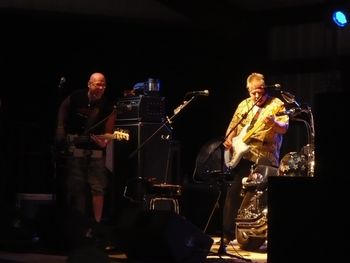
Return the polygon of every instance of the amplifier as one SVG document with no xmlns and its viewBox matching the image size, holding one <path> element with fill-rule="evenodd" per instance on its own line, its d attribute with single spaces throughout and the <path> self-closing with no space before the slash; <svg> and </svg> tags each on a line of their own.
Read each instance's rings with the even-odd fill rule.
<svg viewBox="0 0 350 263">
<path fill-rule="evenodd" d="M 141 95 L 139 96 L 122 98 L 118 100 L 116 106 L 117 118 L 117 122 L 131 121 L 134 122 L 163 122 L 165 115 L 165 98 L 158 96 L 151 96 Z"/>
</svg>

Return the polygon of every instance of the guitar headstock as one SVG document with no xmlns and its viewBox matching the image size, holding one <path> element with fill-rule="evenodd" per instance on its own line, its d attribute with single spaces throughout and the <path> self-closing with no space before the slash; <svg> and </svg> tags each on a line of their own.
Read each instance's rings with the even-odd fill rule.
<svg viewBox="0 0 350 263">
<path fill-rule="evenodd" d="M 124 140 L 129 141 L 130 137 L 129 131 L 120 129 L 113 131 L 113 138 L 119 141 L 120 141 Z"/>
</svg>

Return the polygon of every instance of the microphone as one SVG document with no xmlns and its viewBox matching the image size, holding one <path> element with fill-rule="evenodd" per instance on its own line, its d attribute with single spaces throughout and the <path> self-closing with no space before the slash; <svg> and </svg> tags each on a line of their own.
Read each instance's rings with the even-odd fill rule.
<svg viewBox="0 0 350 263">
<path fill-rule="evenodd" d="M 209 96 L 209 90 L 204 90 L 202 91 L 194 91 L 188 92 L 187 91 L 186 96 L 188 95 L 195 96 Z"/>
<path fill-rule="evenodd" d="M 63 88 L 63 87 L 66 82 L 66 78 L 64 76 L 60 78 L 60 83 L 59 81 L 58 87 L 59 89 Z"/>
<path fill-rule="evenodd" d="M 265 85 L 264 88 L 268 90 L 272 90 L 279 91 L 281 90 L 281 85 L 277 83 L 275 84 L 269 85 Z"/>
</svg>

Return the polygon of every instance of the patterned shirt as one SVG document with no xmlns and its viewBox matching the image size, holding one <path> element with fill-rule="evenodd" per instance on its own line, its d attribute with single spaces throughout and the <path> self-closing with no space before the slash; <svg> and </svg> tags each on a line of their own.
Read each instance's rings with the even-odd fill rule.
<svg viewBox="0 0 350 263">
<path fill-rule="evenodd" d="M 268 97 L 262 108 L 257 106 L 256 106 L 251 98 L 247 98 L 240 103 L 237 108 L 228 127 L 226 135 L 233 127 L 235 130 L 236 137 L 239 136 L 245 144 L 249 145 L 249 151 L 244 154 L 242 158 L 255 162 L 263 161 L 264 163 L 278 167 L 279 163 L 279 156 L 283 138 L 283 135 L 275 132 L 274 129 L 263 122 L 264 118 L 270 115 L 275 115 L 275 119 L 280 122 L 287 124 L 289 123 L 289 117 L 286 115 L 276 116 L 276 114 L 285 111 L 284 103 L 278 98 L 272 97 Z"/>
</svg>

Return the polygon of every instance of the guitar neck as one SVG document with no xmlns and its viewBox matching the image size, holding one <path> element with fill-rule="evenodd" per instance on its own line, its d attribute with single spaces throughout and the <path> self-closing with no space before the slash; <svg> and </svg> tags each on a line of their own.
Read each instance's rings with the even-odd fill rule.
<svg viewBox="0 0 350 263">
<path fill-rule="evenodd" d="M 125 131 L 124 131 L 117 130 L 113 132 L 115 133 L 107 133 L 100 135 L 98 135 L 105 139 L 110 140 L 124 140 L 128 141 L 129 139 L 129 133 Z"/>
<path fill-rule="evenodd" d="M 124 140 L 128 141 L 129 139 L 129 133 L 125 131 L 118 131 L 118 130 L 111 133 L 100 134 L 96 135 L 96 136 L 103 139 L 112 140 Z M 81 143 L 86 143 L 90 141 L 90 135 L 79 135 L 81 136 L 75 135 L 71 135 L 67 136 L 67 142 L 73 142 L 74 144 Z"/>
<path fill-rule="evenodd" d="M 245 144 L 250 138 L 257 130 L 263 123 L 264 122 L 264 118 L 268 115 L 266 114 L 262 114 L 256 122 L 254 126 L 248 131 L 242 139 L 242 140 Z M 270 113 L 270 115 L 274 115 L 284 106 L 282 105 L 275 107 Z"/>
<path fill-rule="evenodd" d="M 247 143 L 247 142 L 250 138 L 262 124 L 264 122 L 262 121 L 257 121 L 253 127 L 248 131 L 242 139 L 243 142 L 246 143 Z"/>
</svg>

